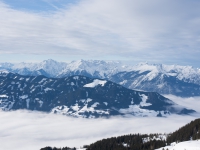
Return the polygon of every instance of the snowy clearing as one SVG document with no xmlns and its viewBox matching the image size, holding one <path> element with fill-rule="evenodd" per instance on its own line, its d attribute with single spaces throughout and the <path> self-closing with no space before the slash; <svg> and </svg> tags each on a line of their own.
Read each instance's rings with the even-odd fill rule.
<svg viewBox="0 0 200 150">
<path fill-rule="evenodd" d="M 194 141 L 189 141 L 181 142 L 176 144 L 175 142 L 170 145 L 172 146 L 168 146 L 157 149 L 155 150 L 168 150 L 166 149 L 171 150 L 200 150 L 200 140 L 196 140 Z"/>
<path fill-rule="evenodd" d="M 95 79 L 93 82 L 85 85 L 82 87 L 88 87 L 93 88 L 97 86 L 98 85 L 104 86 L 107 81 L 103 80 L 101 80 Z"/>
</svg>

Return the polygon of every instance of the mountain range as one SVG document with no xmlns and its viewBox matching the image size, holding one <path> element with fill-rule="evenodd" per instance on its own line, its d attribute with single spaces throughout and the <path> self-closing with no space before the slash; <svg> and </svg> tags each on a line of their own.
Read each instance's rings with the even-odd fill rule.
<svg viewBox="0 0 200 150">
<path fill-rule="evenodd" d="M 154 64 L 142 63 L 135 65 L 125 65 L 118 61 L 89 60 L 85 60 L 73 61 L 69 63 L 62 62 L 58 62 L 54 60 L 49 59 L 39 63 L 15 63 L 17 64 L 9 63 L 0 63 L 0 70 L 8 71 L 13 73 L 17 73 L 21 75 L 27 75 L 32 76 L 43 75 L 47 77 L 60 78 L 67 77 L 75 75 L 80 75 L 92 78 L 98 78 L 108 80 L 124 86 L 125 87 L 130 89 L 134 89 L 151 92 L 157 92 L 161 94 L 171 94 L 183 97 L 200 96 L 200 69 L 189 66 L 172 65 L 158 64 Z"/>
<path fill-rule="evenodd" d="M 107 80 L 97 79 L 87 77 L 79 75 L 61 78 L 52 78 L 46 77 L 42 75 L 36 76 L 25 76 L 5 71 L 0 71 L 0 108 L 5 111 L 21 109 L 35 110 L 40 111 L 51 113 L 67 115 L 77 117 L 89 118 L 108 117 L 114 116 L 118 115 L 123 116 L 131 115 L 136 116 L 167 116 L 171 114 L 187 114 L 194 113 L 194 110 L 185 108 L 177 104 L 170 100 L 155 92 L 145 92 L 128 89 L 120 85 L 113 82 Z"/>
</svg>

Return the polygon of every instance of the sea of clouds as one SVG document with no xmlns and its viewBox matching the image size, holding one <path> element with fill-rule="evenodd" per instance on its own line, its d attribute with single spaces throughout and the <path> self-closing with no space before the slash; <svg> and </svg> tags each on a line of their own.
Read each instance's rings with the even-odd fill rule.
<svg viewBox="0 0 200 150">
<path fill-rule="evenodd" d="M 187 98 L 179 97 L 172 95 L 163 95 L 166 97 L 178 104 L 183 106 L 189 109 L 193 109 L 199 113 L 200 113 L 200 106 L 199 108 L 200 104 L 200 97 L 189 97 Z"/>
<path fill-rule="evenodd" d="M 8 112 L 0 111 L 0 125 L 1 123 L 0 132 L 0 149 L 8 150 L 12 149 L 19 150 L 36 150 L 46 146 L 51 146 L 62 147 L 66 146 L 71 147 L 79 147 L 102 139 L 114 136 L 118 136 L 126 134 L 143 133 L 167 133 L 172 132 L 176 130 L 182 126 L 199 117 L 198 113 L 194 115 L 190 116 L 186 116 L 174 115 L 166 118 L 154 117 L 128 117 L 124 118 L 120 117 L 115 117 L 108 119 L 88 119 L 68 117 L 64 116 L 44 113 L 33 111 L 18 110 L 20 111 L 12 111 Z M 181 98 L 173 96 L 168 96 L 185 105 L 191 106 L 197 110 L 200 103 L 199 97 L 195 98 Z"/>
</svg>

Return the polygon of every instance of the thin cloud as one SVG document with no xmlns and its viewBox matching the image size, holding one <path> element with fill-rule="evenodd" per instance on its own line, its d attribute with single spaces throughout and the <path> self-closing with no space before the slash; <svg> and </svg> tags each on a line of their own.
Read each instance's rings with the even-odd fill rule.
<svg viewBox="0 0 200 150">
<path fill-rule="evenodd" d="M 0 111 L 1 128 L 0 129 L 0 137 L 1 149 L 5 149 L 8 150 L 12 149 L 21 150 L 34 150 L 39 149 L 46 146 L 55 146 L 60 147 L 65 146 L 74 147 L 79 147 L 96 141 L 105 138 L 127 134 L 142 133 L 167 133 L 172 132 L 182 126 L 188 123 L 196 118 L 195 116 L 180 116 L 176 115 L 166 118 L 152 117 L 136 118 L 138 117 L 123 118 L 99 119 L 87 119 L 75 118 L 57 115 L 48 114 L 36 112 L 22 111 L 18 111 L 6 112 Z"/>
<path fill-rule="evenodd" d="M 115 56 L 124 59 L 128 59 L 138 61 L 150 61 L 167 62 L 183 64 L 194 64 L 199 61 L 198 55 L 200 55 L 199 48 L 199 36 L 200 12 L 199 8 L 200 4 L 198 0 L 190 2 L 183 0 L 173 1 L 163 0 L 165 1 L 153 0 L 147 2 L 143 0 L 127 0 L 123 1 L 117 0 L 100 0 L 85 0 L 68 5 L 64 8 L 59 8 L 55 11 L 42 12 L 34 13 L 12 9 L 1 1 L 0 6 L 0 13 L 5 15 L 0 16 L 1 21 L 0 28 L 0 42 L 1 46 L 0 51 L 1 54 L 9 53 L 36 54 L 44 55 L 45 54 L 59 54 L 69 56 L 77 56 L 81 58 L 89 57 L 98 58 Z"/>
<path fill-rule="evenodd" d="M 170 99 L 176 103 L 185 107 L 189 109 L 193 109 L 200 113 L 200 106 L 199 108 L 200 104 L 200 97 L 192 97 L 184 98 L 173 95 L 163 95 L 166 97 Z"/>
</svg>

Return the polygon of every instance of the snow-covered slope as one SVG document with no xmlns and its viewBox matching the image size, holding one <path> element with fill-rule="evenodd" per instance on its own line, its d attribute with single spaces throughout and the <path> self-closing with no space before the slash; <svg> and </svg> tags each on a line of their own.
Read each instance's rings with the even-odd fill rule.
<svg viewBox="0 0 200 150">
<path fill-rule="evenodd" d="M 85 75 L 89 77 L 102 78 L 108 78 L 114 74 L 115 74 L 122 71 L 127 71 L 131 68 L 130 67 L 123 65 L 121 62 L 117 61 L 111 61 L 93 60 L 89 60 L 87 61 L 83 60 L 79 60 L 77 61 L 73 61 L 66 66 L 64 70 L 57 76 L 60 77 L 64 77 L 74 75 Z"/>
<path fill-rule="evenodd" d="M 141 63 L 135 66 L 134 67 L 132 71 L 138 71 L 139 73 L 143 73 L 147 71 L 151 71 L 149 72 L 145 79 L 147 80 L 151 80 L 157 76 L 159 74 L 163 74 L 167 76 L 173 76 L 177 77 L 177 79 L 189 82 L 190 83 L 200 84 L 200 69 L 196 68 L 191 67 L 193 66 L 187 66 L 173 65 L 155 64 Z"/>
<path fill-rule="evenodd" d="M 48 78 L 44 76 L 21 76 L 21 75 L 4 72 L 3 71 L 2 76 L 0 72 L 0 108 L 6 111 L 10 110 L 23 109 L 43 111 L 48 112 L 73 116 L 78 117 L 93 118 L 105 116 L 107 117 L 116 115 L 151 116 L 167 116 L 171 114 L 189 114 L 195 112 L 194 110 L 188 109 L 181 106 L 168 99 L 157 93 L 151 92 L 142 92 L 128 89 L 122 86 L 106 80 L 94 79 L 82 76 L 74 76 L 62 78 Z"/>
<path fill-rule="evenodd" d="M 187 66 L 173 65 L 155 64 L 141 63 L 133 67 L 132 71 L 138 72 L 140 74 L 147 72 L 150 72 L 142 79 L 145 80 L 149 81 L 151 80 L 158 76 L 160 74 L 168 76 L 175 77 L 179 80 L 181 80 L 185 81 L 189 83 L 200 84 L 200 69 L 196 68 L 191 67 L 193 66 Z"/>
<path fill-rule="evenodd" d="M 178 143 L 175 142 L 173 143 L 169 146 L 163 147 L 155 150 L 200 150 L 200 140 L 196 140 L 194 141 L 186 141 Z"/>
<path fill-rule="evenodd" d="M 112 81 L 120 84 L 128 88 L 133 89 L 137 89 L 147 91 L 154 91 L 163 94 L 171 94 L 179 96 L 184 96 L 188 97 L 193 96 L 199 96 L 200 94 L 200 70 L 196 68 L 196 69 L 190 66 L 168 65 L 162 65 L 164 64 L 157 65 L 153 65 L 145 63 L 142 63 L 137 65 L 133 67 L 131 71 L 126 71 L 115 74 L 108 79 Z"/>
<path fill-rule="evenodd" d="M 131 89 L 135 89 L 147 91 L 152 91 L 157 92 L 163 94 L 171 94 L 179 96 L 184 96 L 188 97 L 193 96 L 200 96 L 200 69 L 189 66 L 172 65 L 156 64 L 141 63 L 137 65 L 131 65 L 127 66 L 120 62 L 116 61 L 89 60 L 87 62 L 86 60 L 72 61 L 71 63 L 67 63 L 57 62 L 53 60 L 46 60 L 40 63 L 18 63 L 20 64 L 2 63 L 0 65 L 0 70 L 5 70 L 23 75 L 44 75 L 48 77 L 66 77 L 74 75 L 82 75 L 93 78 L 97 78 L 106 79 L 122 85 L 126 87 Z"/>
<path fill-rule="evenodd" d="M 74 61 L 68 64 L 64 70 L 57 77 L 64 77 L 74 75 L 83 75 L 94 78 L 100 78 L 107 79 L 114 82 L 122 85 L 130 89 L 134 89 L 148 91 L 152 91 L 157 92 L 163 94 L 171 94 L 179 96 L 184 96 L 188 97 L 193 96 L 200 96 L 200 69 L 189 66 L 172 65 L 156 64 L 141 63 L 137 65 L 132 65 L 127 66 L 120 62 L 116 62 L 112 61 L 111 62 L 101 61 L 87 61 L 82 60 L 78 61 Z"/>
<path fill-rule="evenodd" d="M 57 76 L 65 67 L 68 64 L 63 62 L 58 62 L 51 59 L 47 59 L 49 60 L 45 60 L 39 63 L 23 63 L 25 62 L 12 64 L 10 63 L 0 63 L 0 70 L 7 70 L 11 72 L 17 73 L 23 75 L 43 75 L 51 77 Z"/>
<path fill-rule="evenodd" d="M 121 62 L 117 61 L 112 61 L 92 60 L 83 60 L 73 61 L 69 63 L 59 62 L 55 61 L 51 59 L 47 59 L 40 63 L 23 63 L 25 62 L 13 64 L 11 63 L 0 63 L 0 70 L 6 70 L 23 75 L 34 75 L 30 73 L 42 70 L 47 74 L 37 74 L 40 75 L 46 75 L 50 77 L 64 77 L 74 75 L 86 75 L 91 77 L 106 78 L 116 73 L 123 71 L 127 71 L 129 67 L 125 66 Z"/>
</svg>

